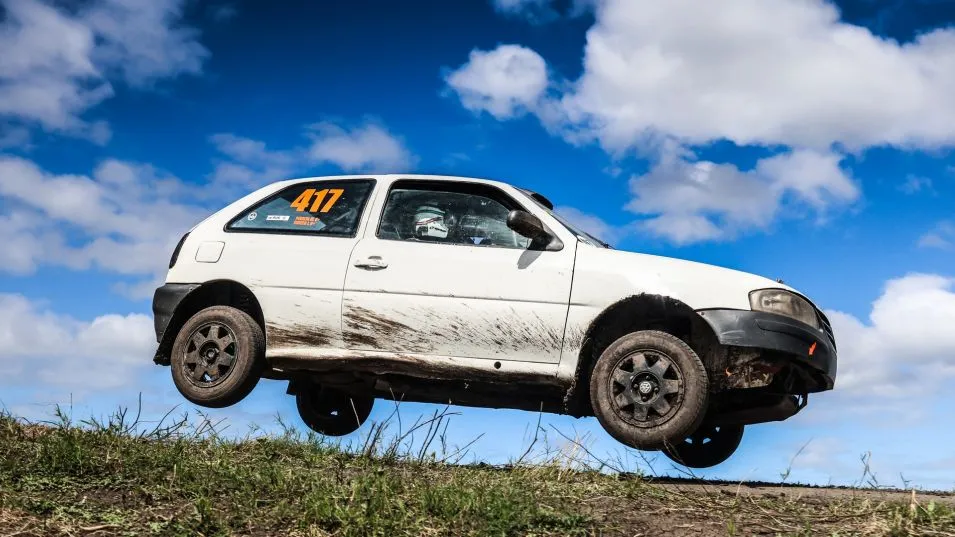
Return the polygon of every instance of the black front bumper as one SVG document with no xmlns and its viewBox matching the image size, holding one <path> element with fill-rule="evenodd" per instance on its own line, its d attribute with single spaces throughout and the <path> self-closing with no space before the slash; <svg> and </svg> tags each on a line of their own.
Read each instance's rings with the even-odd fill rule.
<svg viewBox="0 0 955 537">
<path fill-rule="evenodd" d="M 199 286 L 199 284 L 185 284 L 173 283 L 171 284 L 166 284 L 156 289 L 153 299 L 152 306 L 154 318 L 154 327 L 158 344 L 162 343 L 164 334 L 171 321 L 176 310 L 179 305 L 187 295 Z"/>
<path fill-rule="evenodd" d="M 830 332 L 824 329 L 818 329 L 785 316 L 769 313 L 745 310 L 713 309 L 698 312 L 711 327 L 722 345 L 762 350 L 791 359 L 812 375 L 817 385 L 813 392 L 833 389 L 837 368 L 837 358 L 835 342 Z M 828 328 L 828 321 L 822 318 L 821 323 Z"/>
</svg>

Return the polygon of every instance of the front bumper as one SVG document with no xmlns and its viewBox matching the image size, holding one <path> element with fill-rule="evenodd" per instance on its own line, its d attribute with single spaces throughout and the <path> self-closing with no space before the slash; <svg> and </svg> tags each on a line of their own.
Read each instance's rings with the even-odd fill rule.
<svg viewBox="0 0 955 537">
<path fill-rule="evenodd" d="M 816 385 L 812 391 L 824 391 L 833 389 L 837 368 L 837 358 L 835 342 L 830 332 L 818 329 L 796 320 L 777 314 L 746 310 L 712 309 L 697 312 L 711 326 L 721 345 L 761 350 L 793 360 L 810 374 Z M 823 324 L 828 327 L 828 322 L 822 317 Z"/>
</svg>

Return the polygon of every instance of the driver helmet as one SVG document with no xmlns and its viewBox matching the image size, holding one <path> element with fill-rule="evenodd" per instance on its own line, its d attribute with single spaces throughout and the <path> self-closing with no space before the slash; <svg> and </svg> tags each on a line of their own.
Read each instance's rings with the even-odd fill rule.
<svg viewBox="0 0 955 537">
<path fill-rule="evenodd" d="M 442 210 L 430 205 L 426 205 L 418 208 L 415 214 L 414 228 L 416 237 L 427 238 L 436 238 L 445 239 L 448 235 L 448 227 L 445 221 L 445 212 Z"/>
</svg>

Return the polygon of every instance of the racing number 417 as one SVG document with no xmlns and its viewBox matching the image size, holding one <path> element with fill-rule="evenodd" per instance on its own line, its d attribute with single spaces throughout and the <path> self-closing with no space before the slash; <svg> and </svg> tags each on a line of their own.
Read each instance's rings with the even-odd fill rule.
<svg viewBox="0 0 955 537">
<path fill-rule="evenodd" d="M 317 191 L 311 188 L 304 191 L 291 203 L 291 207 L 295 208 L 298 212 L 304 212 L 311 202 L 311 206 L 308 210 L 312 213 L 319 212 L 319 207 L 321 213 L 327 213 L 331 209 L 345 191 L 342 189 L 323 189 Z M 323 207 L 321 206 L 327 195 L 328 198 Z M 314 194 L 314 201 L 311 200 Z"/>
</svg>

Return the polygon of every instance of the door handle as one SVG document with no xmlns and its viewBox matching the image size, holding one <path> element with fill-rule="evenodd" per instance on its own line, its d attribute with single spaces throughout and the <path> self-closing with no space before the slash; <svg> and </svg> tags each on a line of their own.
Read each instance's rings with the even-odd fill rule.
<svg viewBox="0 0 955 537">
<path fill-rule="evenodd" d="M 380 256 L 371 256 L 363 260 L 357 260 L 354 264 L 355 267 L 373 270 L 385 269 L 388 265 L 388 263 L 384 262 Z"/>
</svg>

